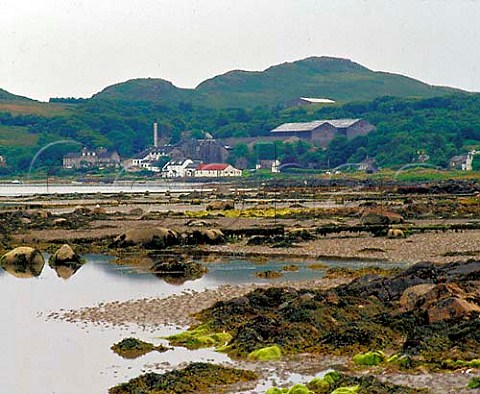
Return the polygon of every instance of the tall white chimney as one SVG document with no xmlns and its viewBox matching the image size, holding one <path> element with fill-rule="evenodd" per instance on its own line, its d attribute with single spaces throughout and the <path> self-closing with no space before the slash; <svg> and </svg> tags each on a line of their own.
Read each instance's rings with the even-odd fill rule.
<svg viewBox="0 0 480 394">
<path fill-rule="evenodd" d="M 154 122 L 153 127 L 153 131 L 154 147 L 157 148 L 158 148 L 158 123 L 156 122 Z"/>
</svg>

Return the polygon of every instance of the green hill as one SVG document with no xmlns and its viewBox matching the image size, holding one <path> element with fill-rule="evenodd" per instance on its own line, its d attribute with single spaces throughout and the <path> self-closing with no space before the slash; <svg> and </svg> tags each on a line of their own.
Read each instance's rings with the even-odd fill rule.
<svg viewBox="0 0 480 394">
<path fill-rule="evenodd" d="M 182 102 L 216 108 L 252 108 L 258 106 L 272 106 L 283 105 L 299 97 L 313 97 L 328 98 L 342 102 L 373 99 L 380 96 L 414 97 L 421 98 L 445 95 L 460 90 L 429 85 L 417 80 L 397 74 L 373 71 L 347 59 L 324 57 L 311 57 L 306 59 L 274 66 L 260 72 L 235 70 L 202 82 L 194 89 L 182 89 L 175 86 L 170 82 L 160 79 L 136 79 L 110 86 L 92 97 L 96 99 L 177 104 Z"/>
<path fill-rule="evenodd" d="M 30 99 L 25 97 L 16 95 L 9 92 L 5 90 L 1 89 L 0 90 L 0 101 L 10 101 L 14 102 L 23 101 L 34 101 Z"/>
<path fill-rule="evenodd" d="M 414 79 L 392 73 L 376 72 L 349 60 L 329 57 L 312 57 L 302 60 L 271 67 L 262 72 L 232 71 L 223 75 L 215 77 L 200 84 L 195 91 L 203 97 L 207 105 L 218 107 L 252 107 L 258 105 L 273 105 L 282 104 L 299 97 L 311 97 L 328 98 L 343 102 L 372 99 L 383 96 L 410 97 L 430 97 L 452 93 L 454 89 L 429 85 Z"/>
<path fill-rule="evenodd" d="M 187 102 L 191 100 L 192 90 L 179 88 L 175 86 L 170 82 L 162 79 L 157 79 L 147 78 L 145 79 L 135 79 L 109 86 L 100 92 L 94 95 L 91 99 L 117 100 L 121 101 L 146 102 Z"/>
</svg>

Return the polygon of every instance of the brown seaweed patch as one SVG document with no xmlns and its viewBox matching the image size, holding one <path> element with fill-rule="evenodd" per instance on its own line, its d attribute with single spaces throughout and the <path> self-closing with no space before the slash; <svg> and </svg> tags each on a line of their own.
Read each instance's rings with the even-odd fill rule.
<svg viewBox="0 0 480 394">
<path fill-rule="evenodd" d="M 170 349 L 162 345 L 156 346 L 150 343 L 142 341 L 138 339 L 130 337 L 131 338 L 126 338 L 119 342 L 115 344 L 110 348 L 119 355 L 124 358 L 130 359 L 134 359 L 144 355 L 152 351 L 164 352 Z"/>
<path fill-rule="evenodd" d="M 282 273 L 278 271 L 268 270 L 267 271 L 263 271 L 255 273 L 255 274 L 258 278 L 267 279 L 274 279 L 278 278 L 282 276 Z"/>
<path fill-rule="evenodd" d="M 240 383 L 245 383 L 254 381 L 258 379 L 258 375 L 252 371 L 220 366 L 208 363 L 197 362 L 191 364 L 184 368 L 179 370 L 174 370 L 163 374 L 149 373 L 142 375 L 127 382 L 109 389 L 109 394 L 134 394 L 138 393 L 147 394 L 208 393 L 220 392 L 222 387 Z"/>
</svg>

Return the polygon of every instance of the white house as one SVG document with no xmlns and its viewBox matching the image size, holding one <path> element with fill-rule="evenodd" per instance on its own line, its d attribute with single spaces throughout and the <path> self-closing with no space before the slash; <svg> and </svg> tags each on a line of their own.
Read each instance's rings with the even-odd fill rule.
<svg viewBox="0 0 480 394">
<path fill-rule="evenodd" d="M 123 162 L 123 167 L 128 171 L 133 171 L 141 169 L 160 173 L 161 169 L 155 165 L 161 158 L 167 156 L 167 152 L 161 148 L 151 148 L 146 150 Z"/>
<path fill-rule="evenodd" d="M 183 159 L 181 160 L 172 160 L 167 163 L 162 169 L 162 176 L 167 178 L 188 177 L 194 176 L 195 170 L 200 163 L 199 161 L 194 161 L 191 159 Z"/>
<path fill-rule="evenodd" d="M 213 163 L 209 164 L 200 164 L 195 170 L 195 177 L 236 177 L 242 175 L 242 171 L 233 167 L 232 165 L 224 163 Z"/>
<path fill-rule="evenodd" d="M 279 168 L 281 164 L 279 160 L 260 160 L 260 162 L 256 164 L 256 168 L 257 170 L 262 169 L 266 169 L 271 170 L 272 173 L 279 173 L 280 169 Z"/>
</svg>

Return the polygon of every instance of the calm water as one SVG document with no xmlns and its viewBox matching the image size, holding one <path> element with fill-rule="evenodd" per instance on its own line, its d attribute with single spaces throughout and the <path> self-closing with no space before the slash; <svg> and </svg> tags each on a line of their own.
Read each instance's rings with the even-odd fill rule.
<svg viewBox="0 0 480 394">
<path fill-rule="evenodd" d="M 128 193 L 161 192 L 165 192 L 169 190 L 175 190 L 175 192 L 183 192 L 204 189 L 204 185 L 200 183 L 193 184 L 165 181 L 156 183 L 143 183 L 127 182 L 112 184 L 100 184 L 96 185 L 84 184 L 48 184 L 44 183 L 40 184 L 10 184 L 6 183 L 0 184 L 0 196 L 17 196 L 41 194 L 73 194 L 71 193 L 87 194 L 104 193 L 104 194 L 125 192 Z"/>
<path fill-rule="evenodd" d="M 179 331 L 171 327 L 160 328 L 154 333 L 136 326 L 120 328 L 107 327 L 90 324 L 74 324 L 62 321 L 46 320 L 45 316 L 50 311 L 58 311 L 96 305 L 102 302 L 121 301 L 149 297 L 165 297 L 185 291 L 217 287 L 222 284 L 239 284 L 266 281 L 255 278 L 254 273 L 259 270 L 279 270 L 289 261 L 275 261 L 260 265 L 245 261 L 234 261 L 208 264 L 209 272 L 203 278 L 180 285 L 171 285 L 149 273 L 140 273 L 131 268 L 112 265 L 108 256 L 90 255 L 83 267 L 67 280 L 58 277 L 56 272 L 46 264 L 40 276 L 36 278 L 18 278 L 0 269 L 0 294 L 3 301 L 0 307 L 0 330 L 2 337 L 0 344 L 0 393 L 45 394 L 49 393 L 68 394 L 106 393 L 109 387 L 128 380 L 146 371 L 164 372 L 160 363 L 167 361 L 173 365 L 194 360 L 227 361 L 228 357 L 210 350 L 190 351 L 180 348 L 164 353 L 153 352 L 135 360 L 124 360 L 110 350 L 111 344 L 131 335 L 156 344 L 163 342 L 158 337 Z M 302 268 L 297 272 L 286 272 L 280 281 L 310 279 L 321 276 L 323 272 L 307 269 L 305 263 L 295 263 Z M 348 266 L 363 266 L 363 263 L 348 263 Z"/>
</svg>

